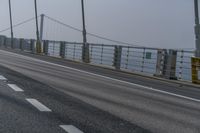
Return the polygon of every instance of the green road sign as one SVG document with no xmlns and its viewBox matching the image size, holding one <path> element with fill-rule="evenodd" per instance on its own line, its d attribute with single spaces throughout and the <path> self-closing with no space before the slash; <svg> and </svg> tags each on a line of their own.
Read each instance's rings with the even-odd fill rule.
<svg viewBox="0 0 200 133">
<path fill-rule="evenodd" d="M 151 59 L 152 53 L 150 52 L 146 52 L 146 59 Z"/>
</svg>

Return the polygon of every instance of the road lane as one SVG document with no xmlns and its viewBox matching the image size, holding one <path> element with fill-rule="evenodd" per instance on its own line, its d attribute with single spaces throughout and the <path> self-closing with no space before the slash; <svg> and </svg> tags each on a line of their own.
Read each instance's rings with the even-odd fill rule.
<svg viewBox="0 0 200 133">
<path fill-rule="evenodd" d="M 57 119 L 54 117 L 50 116 L 50 114 L 42 114 L 37 111 L 29 104 L 25 101 L 25 97 L 24 93 L 20 92 L 16 92 L 11 89 L 7 84 L 7 82 L 11 82 L 9 80 L 5 82 L 1 80 L 0 83 L 0 132 L 3 133 L 66 133 L 60 129 L 58 125 L 62 123 Z"/>
<path fill-rule="evenodd" d="M 14 70 L 32 78 L 38 80 L 42 82 L 50 85 L 58 90 L 75 97 L 80 99 L 83 101 L 88 103 L 101 109 L 109 112 L 117 116 L 154 132 L 179 132 L 183 133 L 194 132 L 199 132 L 200 122 L 199 116 L 200 108 L 198 102 L 159 92 L 156 92 L 149 89 L 148 90 L 143 86 L 136 85 L 118 81 L 84 72 L 78 71 L 57 65 L 52 64 L 41 61 L 28 57 L 3 51 L 0 51 L 0 63 L 4 66 Z"/>
<path fill-rule="evenodd" d="M 74 133 L 78 130 L 85 133 L 114 133 L 118 132 L 127 133 L 148 133 L 150 132 L 136 125 L 126 121 L 118 118 L 106 112 L 96 108 L 79 100 L 75 98 L 58 91 L 46 85 L 22 75 L 21 74 L 1 66 L 0 67 L 0 73 L 6 76 L 9 80 L 0 82 L 0 128 L 0 132 L 7 133 L 19 132 L 22 133 L 47 133 L 62 133 L 66 131 L 59 126 L 68 127 L 67 131 Z M 25 90 L 22 92 L 16 92 L 11 89 L 6 83 L 18 85 Z M 41 112 L 36 108 L 41 106 L 46 106 L 52 108 L 52 112 Z M 28 103 L 25 99 L 35 98 L 39 100 L 39 105 L 34 103 L 33 105 Z M 4 92 L 8 92 L 5 94 L 9 96 L 5 96 Z M 3 82 L 4 88 L 1 84 Z"/>
</svg>

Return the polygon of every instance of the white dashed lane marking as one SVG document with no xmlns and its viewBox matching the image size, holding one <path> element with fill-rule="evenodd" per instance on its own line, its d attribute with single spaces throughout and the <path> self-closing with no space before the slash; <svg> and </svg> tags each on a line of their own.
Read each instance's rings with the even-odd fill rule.
<svg viewBox="0 0 200 133">
<path fill-rule="evenodd" d="M 0 75 L 0 80 L 8 80 L 2 75 Z"/>
<path fill-rule="evenodd" d="M 83 133 L 83 132 L 74 126 L 72 125 L 60 125 L 60 127 L 68 133 Z"/>
<path fill-rule="evenodd" d="M 19 92 L 23 92 L 25 90 L 23 90 L 16 85 L 14 84 L 9 84 L 7 85 L 15 91 Z"/>
<path fill-rule="evenodd" d="M 39 100 L 33 99 L 26 99 L 27 101 L 40 111 L 45 112 L 51 112 L 51 109 L 50 109 L 38 101 Z"/>
<path fill-rule="evenodd" d="M 37 100 L 36 99 L 28 98 L 25 100 L 27 101 L 40 111 L 43 112 L 52 112 L 52 110 L 47 107 Z M 83 132 L 74 126 L 72 125 L 60 125 L 60 129 L 61 128 L 68 133 L 85 133 Z M 24 90 L 19 87 L 15 84 L 7 84 L 10 88 L 17 92 L 23 92 Z M 8 79 L 6 78 L 2 75 L 0 75 L 0 80 L 4 80 L 4 81 Z"/>
</svg>

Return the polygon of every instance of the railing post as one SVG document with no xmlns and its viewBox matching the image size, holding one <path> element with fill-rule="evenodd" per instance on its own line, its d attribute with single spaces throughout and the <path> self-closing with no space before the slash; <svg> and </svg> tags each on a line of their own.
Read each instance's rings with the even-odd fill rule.
<svg viewBox="0 0 200 133">
<path fill-rule="evenodd" d="M 5 38 L 7 37 L 3 36 L 0 36 L 0 46 L 3 46 L 4 44 Z"/>
<path fill-rule="evenodd" d="M 17 47 L 19 43 L 17 38 L 14 38 L 13 41 L 13 45 L 14 47 L 12 48 L 17 49 Z"/>
<path fill-rule="evenodd" d="M 20 40 L 20 50 L 22 50 L 23 52 L 24 48 L 24 39 L 22 37 Z"/>
<path fill-rule="evenodd" d="M 115 69 L 119 70 L 121 67 L 121 62 L 122 50 L 122 46 L 115 46 L 114 53 L 114 58 L 113 65 L 115 68 Z"/>
<path fill-rule="evenodd" d="M 0 36 L 0 48 L 2 46 L 3 42 L 3 37 Z"/>
<path fill-rule="evenodd" d="M 57 42 L 53 41 L 52 44 L 53 44 L 52 48 L 53 46 L 53 51 L 52 55 L 55 56 L 55 45 L 56 47 L 55 43 Z"/>
<path fill-rule="evenodd" d="M 94 61 L 93 60 L 92 57 L 93 59 L 93 45 L 91 45 L 90 54 L 90 60 Z"/>
<path fill-rule="evenodd" d="M 35 40 L 33 39 L 31 39 L 30 48 L 32 53 L 36 53 L 35 46 Z"/>
<path fill-rule="evenodd" d="M 166 61 L 164 72 L 164 77 L 168 79 L 172 79 L 177 80 L 176 73 L 176 65 L 177 55 L 177 51 L 175 50 L 170 49 L 168 52 L 167 56 Z"/>
<path fill-rule="evenodd" d="M 128 69 L 129 62 L 129 58 L 130 48 L 129 45 L 127 49 L 126 61 L 125 65 L 125 69 Z"/>
<path fill-rule="evenodd" d="M 179 73 L 179 80 L 183 79 L 182 78 L 183 64 L 184 51 L 182 49 L 181 52 L 180 62 Z"/>
<path fill-rule="evenodd" d="M 65 42 L 65 57 L 67 60 L 68 56 L 68 43 Z"/>
<path fill-rule="evenodd" d="M 74 44 L 73 53 L 73 60 L 75 60 L 76 48 L 76 44 Z"/>
<path fill-rule="evenodd" d="M 7 36 L 4 40 L 4 47 L 7 48 L 7 43 L 8 39 Z"/>
<path fill-rule="evenodd" d="M 49 43 L 48 45 L 49 41 L 48 40 L 44 40 L 43 43 L 43 51 L 45 55 L 48 55 L 48 49 Z"/>
<path fill-rule="evenodd" d="M 102 43 L 101 54 L 100 64 L 103 64 L 103 55 L 104 49 L 104 45 Z"/>
<path fill-rule="evenodd" d="M 11 49 L 14 49 L 14 38 L 11 38 Z"/>
<path fill-rule="evenodd" d="M 61 42 L 60 45 L 60 56 L 61 58 L 65 58 L 65 53 L 66 47 L 65 42 Z"/>
<path fill-rule="evenodd" d="M 162 77 L 164 73 L 166 59 L 167 51 L 164 49 L 158 49 L 157 52 L 157 59 L 156 70 L 156 74 L 155 72 L 154 76 Z"/>
<path fill-rule="evenodd" d="M 142 59 L 142 63 L 141 70 L 142 68 L 141 72 L 144 72 L 144 68 L 145 58 L 146 50 L 147 49 L 143 48 L 143 54 Z"/>
<path fill-rule="evenodd" d="M 83 42 L 82 51 L 82 61 L 86 63 L 90 63 L 89 50 L 89 44 L 88 43 L 84 44 Z"/>
</svg>

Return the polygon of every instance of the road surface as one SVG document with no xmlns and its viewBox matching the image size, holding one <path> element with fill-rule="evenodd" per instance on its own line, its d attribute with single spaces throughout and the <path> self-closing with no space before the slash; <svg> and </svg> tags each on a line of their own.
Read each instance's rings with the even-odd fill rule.
<svg viewBox="0 0 200 133">
<path fill-rule="evenodd" d="M 59 64 L 49 60 L 45 61 L 23 55 L 0 50 L 0 64 L 5 67 L 15 71 L 49 86 L 57 92 L 63 93 L 63 95 L 68 95 L 92 106 L 109 113 L 116 117 L 124 120 L 155 133 L 200 133 L 200 92 L 199 87 L 195 87 L 174 83 L 168 83 L 163 81 L 137 76 L 132 76 L 109 70 L 102 70 L 97 68 L 95 73 L 94 67 L 89 70 L 71 67 L 70 64 Z M 100 124 L 103 126 L 110 126 L 108 125 Z M 129 132 L 125 130 L 121 132 Z M 105 72 L 100 73 L 101 71 Z"/>
</svg>

